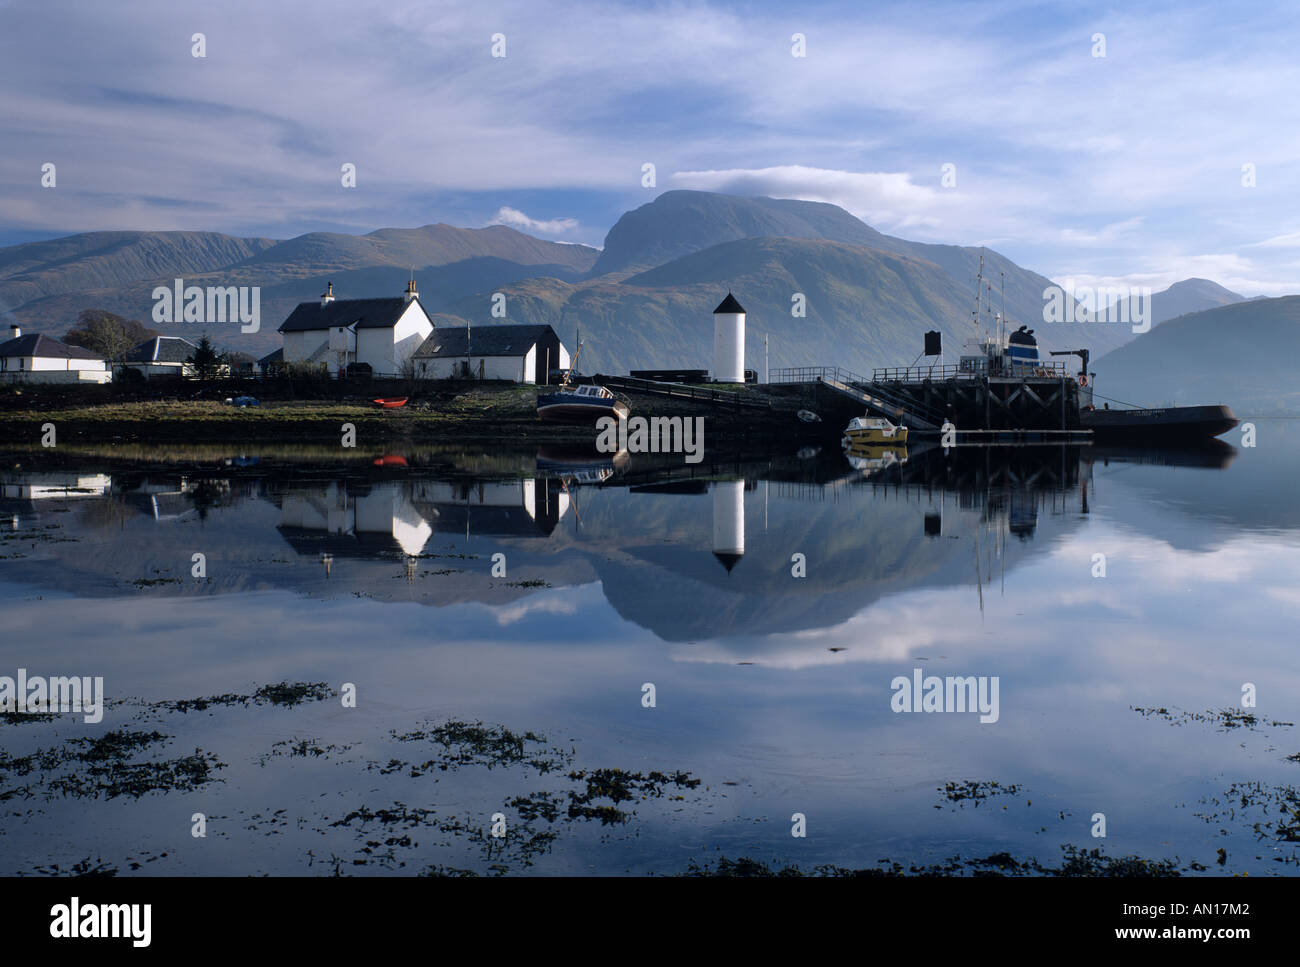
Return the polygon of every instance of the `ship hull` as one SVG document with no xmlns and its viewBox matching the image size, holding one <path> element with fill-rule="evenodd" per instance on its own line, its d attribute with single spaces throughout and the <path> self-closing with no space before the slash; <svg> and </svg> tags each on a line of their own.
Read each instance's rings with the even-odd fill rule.
<svg viewBox="0 0 1300 967">
<path fill-rule="evenodd" d="M 600 417 L 611 416 L 624 421 L 630 412 L 626 404 L 616 400 L 607 401 L 598 399 L 584 400 L 556 396 L 539 396 L 537 410 L 539 418 L 545 421 L 584 425 L 593 425 Z"/>
<path fill-rule="evenodd" d="M 1240 422 L 1227 406 L 1217 405 L 1124 410 L 1120 409 L 1083 410 L 1080 414 L 1080 427 L 1093 430 L 1095 440 L 1137 441 L 1148 443 L 1212 439 L 1236 427 Z"/>
</svg>

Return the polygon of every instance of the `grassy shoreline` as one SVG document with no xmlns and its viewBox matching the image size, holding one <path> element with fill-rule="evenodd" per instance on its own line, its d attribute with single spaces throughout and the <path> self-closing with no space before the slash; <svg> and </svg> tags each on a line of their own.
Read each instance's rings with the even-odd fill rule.
<svg viewBox="0 0 1300 967">
<path fill-rule="evenodd" d="M 423 408 L 418 405 L 388 412 L 362 402 L 334 401 L 265 401 L 258 407 L 237 408 L 218 401 L 138 401 L 9 411 L 0 416 L 6 444 L 40 443 L 44 424 L 54 424 L 59 442 L 104 442 L 110 440 L 145 443 L 186 442 L 302 443 L 337 444 L 347 423 L 355 427 L 357 442 L 466 440 L 512 438 L 522 440 L 569 442 L 594 439 L 594 429 L 544 423 L 537 418 L 533 401 L 490 399 L 481 403 L 451 407 Z"/>
<path fill-rule="evenodd" d="M 433 393 L 413 396 L 405 407 L 383 411 L 364 399 L 262 399 L 258 407 L 237 408 L 219 399 L 156 399 L 94 400 L 71 397 L 52 397 L 21 400 L 11 397 L 0 411 L 0 446 L 40 445 L 45 424 L 55 425 L 58 443 L 107 444 L 225 443 L 339 445 L 345 423 L 354 426 L 358 445 L 493 442 L 577 444 L 595 442 L 596 428 L 543 422 L 536 415 L 537 387 L 511 385 L 481 387 L 457 393 Z M 634 414 L 706 417 L 712 439 L 722 441 L 784 436 L 798 432 L 792 412 L 720 409 L 699 403 L 631 393 Z"/>
</svg>

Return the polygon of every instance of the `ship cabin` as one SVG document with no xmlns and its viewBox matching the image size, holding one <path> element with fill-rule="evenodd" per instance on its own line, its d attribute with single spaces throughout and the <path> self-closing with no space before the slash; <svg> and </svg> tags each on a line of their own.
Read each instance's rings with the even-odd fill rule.
<svg viewBox="0 0 1300 967">
<path fill-rule="evenodd" d="M 1005 377 L 1044 375 L 1037 344 L 1033 331 L 1022 325 L 1019 329 L 1011 333 L 1005 344 L 990 335 L 980 339 L 968 339 L 963 347 L 959 362 L 958 371 L 961 376 L 978 377 L 988 376 Z"/>
</svg>

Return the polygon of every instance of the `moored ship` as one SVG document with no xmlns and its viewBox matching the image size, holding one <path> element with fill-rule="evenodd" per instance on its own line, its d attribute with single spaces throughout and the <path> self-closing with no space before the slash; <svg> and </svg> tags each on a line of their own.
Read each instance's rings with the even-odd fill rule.
<svg viewBox="0 0 1300 967">
<path fill-rule="evenodd" d="M 621 421 L 626 420 L 630 412 L 629 407 L 603 386 L 593 385 L 563 387 L 555 393 L 539 395 L 537 402 L 537 413 L 541 419 L 550 421 L 583 424 L 594 424 L 601 416 L 613 416 Z"/>
</svg>

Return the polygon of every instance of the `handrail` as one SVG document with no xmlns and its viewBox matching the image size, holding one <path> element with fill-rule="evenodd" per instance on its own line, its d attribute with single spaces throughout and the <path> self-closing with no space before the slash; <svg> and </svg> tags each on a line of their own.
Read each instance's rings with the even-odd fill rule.
<svg viewBox="0 0 1300 967">
<path fill-rule="evenodd" d="M 769 379 L 773 382 L 818 382 L 837 383 L 852 387 L 870 387 L 871 394 L 889 405 L 921 416 L 937 425 L 943 422 L 943 414 L 933 407 L 882 389 L 876 381 L 840 367 L 809 366 L 779 369 L 769 373 Z"/>
<path fill-rule="evenodd" d="M 747 399 L 732 391 L 719 391 L 714 389 L 683 384 L 646 380 L 631 377 L 609 376 L 597 374 L 592 379 L 603 385 L 632 390 L 652 395 L 715 402 L 731 406 L 770 409 L 772 405 L 770 400 Z"/>
<path fill-rule="evenodd" d="M 809 366 L 778 368 L 769 371 L 769 381 L 775 383 L 814 382 L 824 377 L 847 383 L 908 382 L 918 382 L 985 375 L 979 371 L 964 369 L 957 365 L 946 364 L 930 366 L 874 368 L 872 377 L 868 378 L 836 366 Z M 1068 364 L 1044 360 L 1035 362 L 1033 366 L 1018 366 L 1006 375 L 1039 376 L 1054 378 L 1070 376 Z"/>
</svg>

